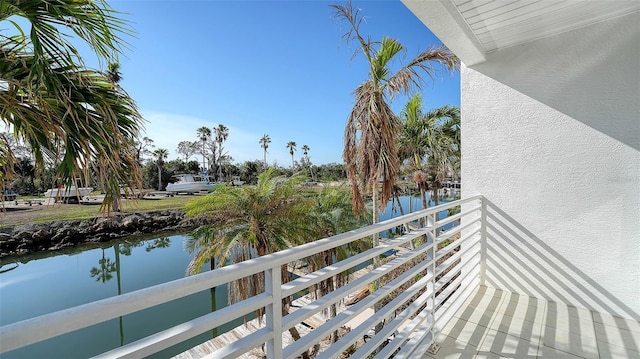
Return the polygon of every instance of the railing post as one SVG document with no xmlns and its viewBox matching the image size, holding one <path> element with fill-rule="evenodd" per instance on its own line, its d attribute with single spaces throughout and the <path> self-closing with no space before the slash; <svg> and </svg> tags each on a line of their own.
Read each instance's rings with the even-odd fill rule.
<svg viewBox="0 0 640 359">
<path fill-rule="evenodd" d="M 265 271 L 265 292 L 272 296 L 272 303 L 265 307 L 266 321 L 266 327 L 270 329 L 273 334 L 273 339 L 266 342 L 266 352 L 267 358 L 274 359 L 283 357 L 282 340 L 282 298 L 281 285 L 282 281 L 281 274 L 281 270 L 278 266 Z"/>
<path fill-rule="evenodd" d="M 486 223 L 487 219 L 487 207 L 485 199 L 483 195 L 480 199 L 481 203 L 481 212 L 480 217 L 481 223 L 480 254 L 481 258 L 480 259 L 481 263 L 480 270 L 480 284 L 485 286 L 486 277 L 487 239 L 487 227 Z"/>
</svg>

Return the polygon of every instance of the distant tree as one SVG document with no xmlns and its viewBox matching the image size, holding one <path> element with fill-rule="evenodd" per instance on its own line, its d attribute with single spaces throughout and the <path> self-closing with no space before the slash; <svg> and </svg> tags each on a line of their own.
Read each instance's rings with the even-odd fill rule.
<svg viewBox="0 0 640 359">
<path fill-rule="evenodd" d="M 312 170 L 311 163 L 309 157 L 309 150 L 310 150 L 309 146 L 305 144 L 305 145 L 302 146 L 302 149 L 304 157 L 303 165 L 307 167 L 309 169 L 312 180 L 315 180 L 314 175 L 313 168 Z"/>
<path fill-rule="evenodd" d="M 31 193 L 34 189 L 35 168 L 32 161 L 29 157 L 22 157 L 17 160 L 14 165 L 14 171 L 19 174 L 19 178 L 15 180 L 12 184 L 13 189 L 19 193 Z"/>
<path fill-rule="evenodd" d="M 247 161 L 240 165 L 240 174 L 241 178 L 249 184 L 255 184 L 257 181 L 258 175 L 263 167 L 263 161 L 262 163 L 258 160 L 254 161 Z"/>
<path fill-rule="evenodd" d="M 229 130 L 224 124 L 220 124 L 214 128 L 215 136 L 215 140 L 217 144 L 218 154 L 217 159 L 218 157 L 218 162 L 216 165 L 218 172 L 218 181 L 222 181 L 222 166 L 221 162 L 223 158 L 224 154 L 223 144 L 228 138 L 229 134 Z"/>
<path fill-rule="evenodd" d="M 194 173 L 198 172 L 199 168 L 199 166 L 198 161 L 195 161 L 193 160 L 186 163 L 186 170 L 185 168 L 184 172 L 192 173 Z"/>
<path fill-rule="evenodd" d="M 225 173 L 228 178 L 232 178 L 234 176 L 239 176 L 243 181 L 248 182 L 241 174 L 240 167 L 239 165 L 233 163 L 233 159 L 229 156 L 229 160 L 224 160 L 222 163 L 223 168 L 223 172 Z M 258 163 L 261 165 L 261 162 Z"/>
<path fill-rule="evenodd" d="M 158 181 L 158 173 L 156 164 L 152 161 L 149 161 L 143 165 L 141 169 L 142 175 L 142 182 L 143 188 L 147 189 L 156 188 Z"/>
<path fill-rule="evenodd" d="M 292 167 L 291 168 L 293 172 L 295 169 L 294 153 L 296 150 L 296 145 L 297 145 L 295 141 L 289 141 L 286 146 L 289 150 L 290 155 L 291 155 L 292 163 Z"/>
<path fill-rule="evenodd" d="M 264 151 L 264 159 L 263 163 L 265 168 L 267 167 L 267 150 L 271 141 L 271 140 L 269 136 L 270 135 L 264 134 L 262 138 L 259 141 L 260 144 Z"/>
<path fill-rule="evenodd" d="M 340 164 L 334 163 L 327 164 L 323 164 L 319 166 L 316 166 L 316 176 L 320 179 L 326 181 L 334 181 L 347 180 L 346 169 L 345 165 L 341 163 Z"/>
<path fill-rule="evenodd" d="M 188 162 L 190 157 L 194 155 L 198 150 L 198 144 L 197 142 L 187 141 L 182 141 L 180 142 L 179 142 L 177 147 L 176 152 L 184 156 L 184 163 Z"/>
<path fill-rule="evenodd" d="M 107 80 L 114 84 L 119 85 L 122 79 L 122 75 L 120 71 L 120 63 L 116 62 L 114 63 L 109 63 L 108 66 L 106 76 Z"/>
<path fill-rule="evenodd" d="M 217 155 L 217 144 L 212 134 L 212 137 L 206 142 L 206 146 L 208 153 L 207 160 L 208 158 L 208 166 L 206 169 L 207 171 L 211 171 L 214 175 L 217 171 L 217 167 L 216 167 L 218 162 Z"/>
<path fill-rule="evenodd" d="M 151 148 L 155 148 L 154 141 L 148 137 L 144 136 L 141 141 L 135 140 L 136 160 L 141 166 L 144 159 L 143 155 L 144 156 L 152 154 Z"/>
<path fill-rule="evenodd" d="M 197 129 L 197 135 L 202 145 L 201 149 L 201 153 L 203 157 L 202 168 L 202 170 L 206 170 L 206 153 L 207 155 L 206 146 L 206 142 L 210 139 L 212 134 L 211 130 L 207 127 L 204 126 Z"/>
<path fill-rule="evenodd" d="M 229 171 L 229 167 L 232 163 L 234 158 L 226 154 L 223 154 L 222 156 L 218 158 L 218 181 L 222 182 L 224 181 L 225 173 L 227 177 L 229 176 L 233 176 Z"/>
<path fill-rule="evenodd" d="M 154 156 L 156 160 L 156 165 L 158 169 L 158 191 L 162 190 L 162 169 L 164 165 L 164 160 L 167 159 L 168 155 L 168 150 L 163 148 L 157 148 L 153 153 Z"/>
</svg>

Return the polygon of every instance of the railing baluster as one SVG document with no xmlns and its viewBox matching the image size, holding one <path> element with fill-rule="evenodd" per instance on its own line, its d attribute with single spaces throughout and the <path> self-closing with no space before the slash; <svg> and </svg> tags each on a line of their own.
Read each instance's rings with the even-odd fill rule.
<svg viewBox="0 0 640 359">
<path fill-rule="evenodd" d="M 482 196 L 480 199 L 481 204 L 480 209 L 481 225 L 480 252 L 481 267 L 480 268 L 480 285 L 485 285 L 486 275 L 486 262 L 487 240 L 487 227 L 486 223 L 487 219 L 487 207 L 486 202 Z"/>
<path fill-rule="evenodd" d="M 427 252 L 431 257 L 431 263 L 427 271 L 427 275 L 432 277 L 427 286 L 427 291 L 432 292 L 427 302 L 427 307 L 430 312 L 428 316 L 432 322 L 435 321 L 435 314 L 436 293 L 435 289 L 437 272 L 436 274 L 436 259 L 437 245 L 436 241 L 437 235 L 437 229 L 436 225 L 437 219 L 437 211 L 427 217 L 427 227 L 431 229 L 427 233 L 427 240 L 431 243 L 431 247 Z M 432 333 L 433 329 L 430 330 Z"/>
<path fill-rule="evenodd" d="M 266 343 L 266 349 L 267 358 L 275 359 L 283 357 L 282 348 L 282 298 L 281 283 L 282 285 L 281 270 L 278 266 L 265 271 L 265 292 L 272 297 L 272 303 L 265 308 L 266 316 L 266 327 L 270 329 L 273 333 L 273 338 Z"/>
</svg>

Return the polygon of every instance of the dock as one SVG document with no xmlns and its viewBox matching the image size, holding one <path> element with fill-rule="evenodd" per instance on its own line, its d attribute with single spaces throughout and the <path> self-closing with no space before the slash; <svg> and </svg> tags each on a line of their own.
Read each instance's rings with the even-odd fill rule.
<svg viewBox="0 0 640 359">
<path fill-rule="evenodd" d="M 250 321 L 205 342 L 197 346 L 175 356 L 171 359 L 199 359 L 205 357 L 218 350 L 264 327 L 267 320 L 263 317 L 259 323 L 258 317 Z M 259 347 L 238 357 L 242 359 L 264 359 L 264 353 Z M 283 342 L 287 345 L 293 343 L 294 341 L 289 332 L 288 330 L 282 334 Z M 303 325 L 295 325 L 301 336 L 309 334 L 311 329 Z M 324 319 L 320 321 L 324 324 Z"/>
<path fill-rule="evenodd" d="M 197 359 L 202 358 L 248 335 L 265 326 L 266 321 L 264 319 L 259 323 L 257 318 L 256 318 L 227 332 L 209 340 L 197 346 L 175 356 L 171 359 Z M 296 326 L 301 336 L 305 336 L 315 329 L 324 324 L 326 320 L 325 316 L 320 312 L 308 318 Z M 374 314 L 374 308 L 367 308 L 366 310 L 350 319 L 345 325 L 349 330 L 360 325 Z M 308 294 L 293 301 L 291 307 L 291 312 L 295 312 L 296 309 L 306 306 L 315 300 Z M 238 357 L 244 359 L 264 359 L 264 353 L 260 348 L 256 348 L 245 354 Z M 287 330 L 282 334 L 283 342 L 285 346 L 295 342 Z M 371 270 L 370 268 L 365 268 L 351 274 L 351 278 L 356 278 Z M 297 275 L 305 275 L 306 273 L 300 268 L 289 266 L 289 270 Z M 338 312 L 343 312 L 346 308 L 343 300 L 339 305 Z M 359 294 L 359 290 L 344 298 L 346 301 Z M 330 344 L 321 342 L 321 346 Z"/>
</svg>

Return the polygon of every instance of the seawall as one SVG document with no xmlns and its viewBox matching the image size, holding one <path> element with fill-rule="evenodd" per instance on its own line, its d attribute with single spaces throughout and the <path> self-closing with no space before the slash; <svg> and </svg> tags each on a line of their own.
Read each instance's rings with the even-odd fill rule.
<svg viewBox="0 0 640 359">
<path fill-rule="evenodd" d="M 101 217 L 82 220 L 57 221 L 41 224 L 26 224 L 0 228 L 0 258 L 15 255 L 22 255 L 42 251 L 53 251 L 78 245 L 83 243 L 102 242 L 134 235 L 157 232 L 192 228 L 196 225 L 193 221 L 185 219 L 184 212 L 177 210 L 166 210 L 164 211 L 118 214 L 108 217 Z"/>
</svg>

